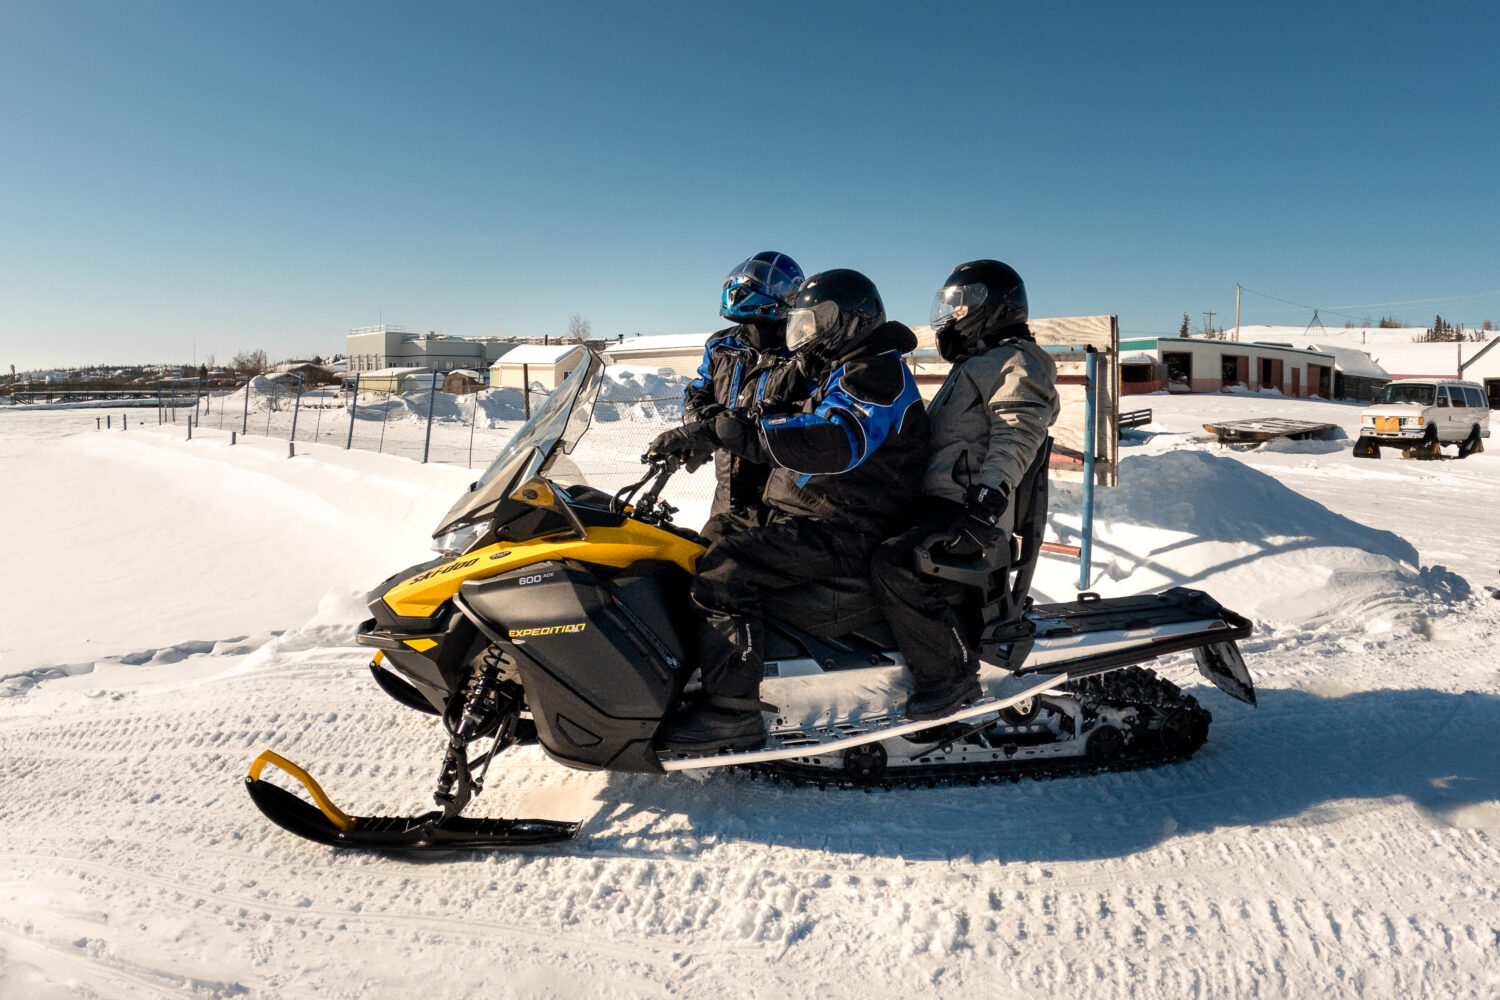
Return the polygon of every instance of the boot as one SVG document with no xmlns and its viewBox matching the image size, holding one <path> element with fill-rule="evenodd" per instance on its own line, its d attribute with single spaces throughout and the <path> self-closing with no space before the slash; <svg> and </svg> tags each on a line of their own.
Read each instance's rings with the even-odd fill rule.
<svg viewBox="0 0 1500 1000">
<path fill-rule="evenodd" d="M 913 721 L 926 721 L 940 719 L 977 700 L 984 695 L 976 677 L 967 677 L 951 685 L 926 691 L 914 692 L 908 699 L 905 710 L 906 717 Z"/>
<path fill-rule="evenodd" d="M 727 750 L 745 750 L 758 748 L 764 745 L 767 733 L 761 711 L 776 709 L 755 699 L 738 699 L 710 696 L 701 703 L 687 706 L 665 722 L 658 734 L 658 744 L 665 749 L 690 753 L 706 753 Z"/>
</svg>

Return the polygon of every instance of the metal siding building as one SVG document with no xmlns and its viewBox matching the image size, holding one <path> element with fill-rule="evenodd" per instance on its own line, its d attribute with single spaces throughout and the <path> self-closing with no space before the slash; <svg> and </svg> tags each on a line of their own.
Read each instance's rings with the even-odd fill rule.
<svg viewBox="0 0 1500 1000">
<path fill-rule="evenodd" d="M 1161 337 L 1120 341 L 1120 352 L 1143 352 L 1167 367 L 1167 389 L 1171 392 L 1216 392 L 1237 386 L 1252 391 L 1275 390 L 1289 397 L 1302 398 L 1313 396 L 1332 399 L 1335 358 L 1325 352 L 1296 349 L 1290 345 L 1183 338 Z M 1133 382 L 1135 373 L 1122 371 L 1122 383 Z"/>
</svg>

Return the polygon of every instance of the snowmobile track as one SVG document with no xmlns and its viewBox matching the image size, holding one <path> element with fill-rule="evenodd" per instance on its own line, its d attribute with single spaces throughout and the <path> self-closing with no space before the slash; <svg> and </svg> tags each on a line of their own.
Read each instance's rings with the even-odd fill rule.
<svg viewBox="0 0 1500 1000">
<path fill-rule="evenodd" d="M 877 779 L 863 781 L 831 768 L 791 762 L 777 761 L 735 767 L 755 778 L 789 783 L 796 787 L 815 785 L 821 790 L 833 788 L 869 791 L 875 789 L 957 787 L 1020 781 L 1024 777 L 1038 780 L 1144 769 L 1191 758 L 1206 740 L 1212 714 L 1169 681 L 1144 668 L 1131 667 L 1070 682 L 1062 686 L 1077 696 L 1085 709 L 1112 703 L 1147 707 L 1165 712 L 1186 712 L 1192 739 L 1178 747 L 1165 746 L 1154 732 L 1139 732 L 1114 760 L 1095 760 L 1084 754 L 1068 758 L 1007 759 L 981 763 L 940 764 L 894 768 Z"/>
</svg>

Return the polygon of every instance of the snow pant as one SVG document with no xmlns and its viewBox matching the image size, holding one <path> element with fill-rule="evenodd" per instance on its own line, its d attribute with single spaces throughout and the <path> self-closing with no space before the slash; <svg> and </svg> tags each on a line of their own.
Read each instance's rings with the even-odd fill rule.
<svg viewBox="0 0 1500 1000">
<path fill-rule="evenodd" d="M 973 594 L 969 587 L 917 573 L 913 552 L 928 536 L 951 525 L 963 513 L 960 505 L 948 503 L 931 503 L 911 528 L 881 544 L 873 554 L 870 571 L 881 606 L 911 673 L 917 694 L 948 690 L 978 675 L 979 661 L 971 626 L 955 605 Z"/>
<path fill-rule="evenodd" d="M 699 532 L 711 545 L 726 536 L 750 529 L 764 526 L 773 512 L 771 508 L 761 507 L 731 508 L 723 512 L 713 514 Z"/>
<path fill-rule="evenodd" d="M 806 582 L 841 576 L 861 576 L 867 573 L 874 540 L 857 532 L 816 519 L 776 514 L 767 524 L 724 535 L 700 557 L 690 593 L 701 620 L 699 632 L 699 657 L 703 686 L 710 699 L 757 700 L 763 672 L 764 625 L 763 620 L 763 595 Z"/>
</svg>

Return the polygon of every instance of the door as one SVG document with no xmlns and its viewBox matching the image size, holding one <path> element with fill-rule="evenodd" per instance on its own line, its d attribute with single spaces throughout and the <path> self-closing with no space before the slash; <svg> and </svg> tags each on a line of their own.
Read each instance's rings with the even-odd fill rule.
<svg viewBox="0 0 1500 1000">
<path fill-rule="evenodd" d="M 1291 396 L 1300 398 L 1301 394 L 1300 386 L 1301 382 L 1301 369 L 1297 367 L 1293 367 L 1291 373 Z"/>
<path fill-rule="evenodd" d="M 1485 389 L 1488 399 L 1488 403 L 1491 410 L 1500 410 L 1500 378 L 1495 379 L 1486 379 L 1484 383 Z"/>
</svg>

